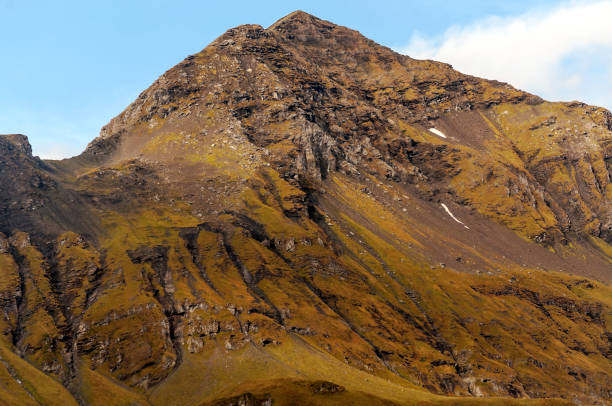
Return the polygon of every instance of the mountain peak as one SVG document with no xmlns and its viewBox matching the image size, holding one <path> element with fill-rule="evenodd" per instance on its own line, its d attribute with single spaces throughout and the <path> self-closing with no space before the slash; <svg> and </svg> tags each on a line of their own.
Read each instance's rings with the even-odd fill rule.
<svg viewBox="0 0 612 406">
<path fill-rule="evenodd" d="M 315 16 L 301 10 L 297 10 L 281 18 L 274 23 L 268 28 L 272 29 L 288 24 L 300 24 L 304 25 L 313 24 L 324 22 L 323 20 Z M 336 25 L 332 23 L 325 21 L 327 24 Z"/>
<path fill-rule="evenodd" d="M 356 31 L 319 18 L 303 11 L 296 11 L 280 19 L 269 27 L 268 30 L 278 33 L 287 39 L 292 40 L 297 40 L 307 45 L 323 45 L 327 47 L 334 47 L 342 42 L 342 38 L 347 36 L 351 37 L 351 42 L 367 41 L 370 44 L 374 44 Z M 334 41 L 331 44 L 330 40 Z"/>
</svg>

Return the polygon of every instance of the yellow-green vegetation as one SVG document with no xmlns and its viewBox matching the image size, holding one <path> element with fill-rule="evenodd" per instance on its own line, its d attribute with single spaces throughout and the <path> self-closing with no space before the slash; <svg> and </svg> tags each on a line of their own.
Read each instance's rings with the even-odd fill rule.
<svg viewBox="0 0 612 406">
<path fill-rule="evenodd" d="M 0 269 L 4 270 L 0 276 L 0 291 L 4 294 L 8 294 L 15 291 L 19 285 L 19 281 L 18 268 L 13 259 L 10 255 L 4 254 L 0 254 Z"/>
<path fill-rule="evenodd" d="M 247 392 L 264 399 L 271 398 L 275 404 L 285 405 L 296 404 L 346 404 L 352 402 L 362 402 L 385 405 L 397 404 L 406 405 L 472 405 L 522 404 L 531 405 L 562 405 L 567 403 L 559 400 L 535 401 L 504 399 L 459 400 L 432 395 L 404 382 L 395 376 L 380 378 L 351 367 L 314 348 L 299 338 L 289 337 L 283 344 L 263 349 L 250 346 L 240 350 L 228 352 L 216 346 L 205 356 L 188 356 L 183 366 L 163 384 L 153 391 L 150 398 L 153 405 L 173 405 L 186 404 L 203 405 L 216 404 L 221 399 L 237 397 Z M 331 383 L 339 387 L 336 392 L 321 392 L 321 383 Z M 176 398 L 177 393 L 184 394 L 181 399 Z"/>
<path fill-rule="evenodd" d="M 18 293 L 20 288 L 19 269 L 12 256 L 8 254 L 0 254 L 0 297 L 4 303 L 11 305 L 16 305 Z M 11 330 L 15 328 L 17 321 L 17 315 L 11 312 L 7 312 L 4 318 L 0 322 L 0 329 L 3 335 L 9 334 Z"/>
<path fill-rule="evenodd" d="M 612 262 L 612 247 L 604 241 L 598 238 L 592 237 L 591 240 L 596 247 L 607 257 L 610 262 Z"/>
<path fill-rule="evenodd" d="M 0 344 L 0 404 L 7 405 L 25 405 L 74 406 L 78 404 L 69 392 L 59 383 L 16 355 L 10 350 L 10 346 L 1 339 Z"/>
<path fill-rule="evenodd" d="M 400 200 L 414 211 L 421 205 L 413 196 L 382 183 L 373 195 L 362 192 L 363 184 L 344 176 L 334 176 L 327 184 L 326 197 L 320 201 L 318 222 L 308 217 L 305 193 L 270 169 L 261 169 L 235 199 L 235 211 L 204 220 L 191 216 L 189 206 L 177 201 L 173 206 L 144 206 L 122 214 L 108 211 L 102 214 L 103 224 L 99 247 L 94 247 L 72 232 L 58 237 L 57 268 L 63 276 L 73 267 L 87 272 L 72 275 L 63 297 L 70 299 L 72 313 L 82 312 L 77 344 L 83 354 L 78 372 L 80 393 L 90 404 L 199 404 L 249 393 L 270 396 L 280 404 L 288 404 L 298 398 L 314 403 L 371 402 L 403 404 L 470 404 L 475 401 L 439 398 L 422 389 L 456 395 L 501 396 L 539 393 L 542 398 L 568 394 L 568 382 L 585 394 L 591 384 L 606 388 L 612 370 L 602 352 L 611 317 L 608 286 L 580 278 L 517 266 L 462 242 L 419 217 L 385 203 L 385 196 Z M 445 267 L 432 267 L 429 250 L 436 246 L 464 252 L 484 269 L 496 270 L 496 275 L 460 273 Z M 22 250 L 43 293 L 53 297 L 39 266 L 40 256 L 31 245 Z M 325 395 L 313 393 L 310 383 L 323 380 L 342 386 L 345 391 Z M 30 321 L 40 327 L 54 325 L 41 309 Z M 29 328 L 27 337 L 58 335 Z M 483 400 L 484 404 L 509 404 L 510 400 Z M 35 365 L 45 365 L 45 357 L 32 357 Z M 101 266 L 106 270 L 99 280 L 93 277 Z M 575 382 L 570 373 L 590 377 Z"/>
<path fill-rule="evenodd" d="M 143 395 L 135 392 L 110 378 L 90 369 L 86 365 L 82 365 L 80 369 L 80 388 L 84 399 L 88 405 L 97 406 L 106 406 L 110 405 L 117 406 L 131 406 L 135 405 L 144 406 L 149 406 L 150 404 Z"/>
</svg>

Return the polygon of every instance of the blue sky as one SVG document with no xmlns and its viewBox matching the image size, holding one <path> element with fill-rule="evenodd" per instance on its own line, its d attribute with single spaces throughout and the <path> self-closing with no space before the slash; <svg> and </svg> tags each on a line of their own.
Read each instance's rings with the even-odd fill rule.
<svg viewBox="0 0 612 406">
<path fill-rule="evenodd" d="M 592 5 L 612 6 L 612 1 L 491 1 L 472 0 L 454 1 L 290 1 L 231 1 L 221 2 L 191 1 L 66 1 L 0 0 L 0 133 L 23 133 L 29 136 L 35 154 L 49 158 L 67 157 L 79 153 L 109 120 L 120 112 L 160 75 L 188 55 L 199 51 L 229 28 L 246 22 L 267 26 L 294 10 L 301 9 L 323 18 L 358 30 L 373 40 L 415 57 L 445 60 L 464 72 L 507 81 L 550 99 L 577 99 L 610 106 L 612 68 L 609 43 L 596 40 L 597 31 L 571 47 L 556 46 L 558 42 L 573 42 L 562 36 L 533 45 L 546 48 L 527 52 L 524 40 L 506 43 L 505 36 L 520 36 L 527 28 L 518 26 L 516 21 L 528 21 L 537 28 L 527 36 L 554 36 L 550 29 L 564 24 L 562 10 L 572 16 Z M 516 53 L 531 59 L 525 67 L 516 69 L 503 58 Z M 489 55 L 494 55 L 498 67 L 488 66 Z M 549 51 L 556 60 L 541 60 Z M 602 13 L 606 7 L 586 12 Z M 489 38 L 502 38 L 496 43 Z M 568 27 L 578 31 L 582 27 Z"/>
</svg>

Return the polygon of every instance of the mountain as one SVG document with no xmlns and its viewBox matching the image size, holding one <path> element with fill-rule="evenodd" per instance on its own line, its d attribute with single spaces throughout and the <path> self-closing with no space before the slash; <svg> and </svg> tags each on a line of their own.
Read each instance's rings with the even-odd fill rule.
<svg viewBox="0 0 612 406">
<path fill-rule="evenodd" d="M 551 103 L 506 84 L 459 73 L 446 64 L 412 59 L 373 42 L 354 31 L 297 11 L 267 28 L 247 24 L 231 29 L 205 48 L 171 68 L 107 125 L 80 156 L 60 161 L 39 160 L 23 135 L 0 135 L 0 328 L 0 403 L 14 405 L 268 405 L 272 404 L 475 405 L 521 405 L 610 404 L 612 397 L 612 118 L 608 110 L 579 103 Z"/>
</svg>

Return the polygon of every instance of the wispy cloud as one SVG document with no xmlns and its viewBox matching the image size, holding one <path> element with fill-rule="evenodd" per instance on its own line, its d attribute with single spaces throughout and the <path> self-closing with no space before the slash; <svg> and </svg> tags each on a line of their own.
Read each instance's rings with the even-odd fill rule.
<svg viewBox="0 0 612 406">
<path fill-rule="evenodd" d="M 77 155 L 84 149 L 88 141 L 96 136 L 101 125 L 78 116 L 73 120 L 64 120 L 60 115 L 53 112 L 11 106 L 10 108 L 0 110 L 0 134 L 20 133 L 27 136 L 32 147 L 33 155 L 38 156 L 43 159 L 62 159 Z"/>
<path fill-rule="evenodd" d="M 519 16 L 503 18 L 492 16 L 467 26 L 453 26 L 439 37 L 427 37 L 416 33 L 406 47 L 398 50 L 403 53 L 419 59 L 432 59 L 450 63 L 460 71 L 478 76 L 505 81 L 525 90 L 533 92 L 551 100 L 579 100 L 612 108 L 612 25 L 609 20 L 612 15 L 612 0 L 578 1 L 568 2 L 551 9 L 528 12 Z"/>
<path fill-rule="evenodd" d="M 45 159 L 52 159 L 57 160 L 66 158 L 74 156 L 81 152 L 81 148 L 73 144 L 69 144 L 60 142 L 50 142 L 48 143 L 42 143 L 38 149 L 40 150 L 40 158 Z M 38 155 L 36 148 L 32 151 L 34 155 Z"/>
</svg>

